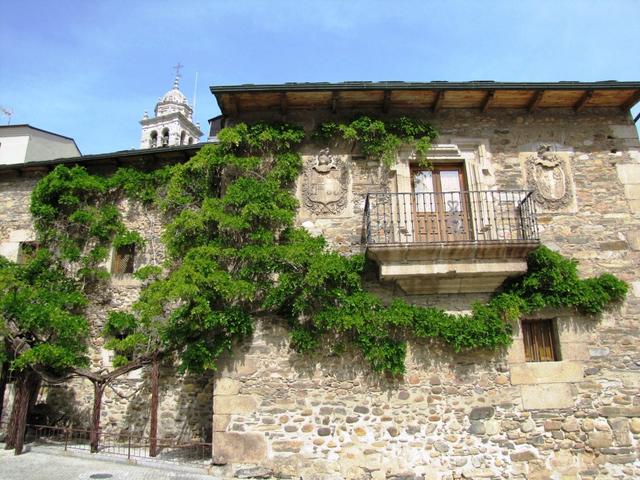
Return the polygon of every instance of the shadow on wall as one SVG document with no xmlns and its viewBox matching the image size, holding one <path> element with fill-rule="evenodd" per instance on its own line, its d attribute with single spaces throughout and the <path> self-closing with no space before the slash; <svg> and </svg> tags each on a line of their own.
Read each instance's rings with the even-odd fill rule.
<svg viewBox="0 0 640 480">
<path fill-rule="evenodd" d="M 177 408 L 176 418 L 182 419 L 182 430 L 179 435 L 186 439 L 197 440 L 208 442 L 212 442 L 212 425 L 213 377 L 213 373 L 199 375 L 186 375 L 181 377 L 181 387 L 178 392 L 176 400 Z"/>
<path fill-rule="evenodd" d="M 212 375 L 208 376 L 184 375 L 179 374 L 176 367 L 165 362 L 160 368 L 159 391 L 158 424 L 158 434 L 160 438 L 170 437 L 175 440 L 211 442 L 212 416 Z M 126 388 L 122 385 L 115 386 L 120 391 L 129 391 L 129 396 L 126 410 L 120 430 L 124 433 L 130 430 L 137 433 L 148 435 L 150 427 L 151 388 L 150 381 L 150 367 L 146 367 L 142 373 L 138 390 L 133 390 L 133 386 Z"/>
<path fill-rule="evenodd" d="M 353 347 L 337 348 L 340 339 L 325 338 L 321 350 L 313 354 L 299 354 L 289 349 L 288 332 L 285 322 L 274 318 L 265 318 L 257 327 L 254 334 L 221 360 L 219 376 L 242 379 L 242 394 L 252 394 L 262 399 L 263 406 L 286 400 L 304 402 L 305 396 L 316 390 L 335 388 L 350 395 L 365 394 L 376 391 L 391 396 L 409 385 L 443 385 L 435 389 L 447 393 L 446 385 L 462 388 L 468 394 L 484 391 L 498 391 L 508 380 L 509 370 L 508 347 L 493 351 L 476 349 L 458 353 L 438 339 L 423 339 L 407 338 L 406 374 L 400 378 L 372 372 L 367 360 Z M 487 302 L 491 294 L 469 294 L 418 296 L 408 296 L 392 284 L 380 284 L 367 279 L 365 287 L 387 302 L 394 298 L 404 298 L 410 303 L 426 306 L 437 306 L 451 312 L 468 313 L 473 302 Z M 546 318 L 557 318 L 562 339 L 570 343 L 579 337 L 584 338 L 595 331 L 601 319 L 583 317 L 576 312 L 555 311 L 539 313 Z M 521 341 L 518 324 L 513 324 L 513 342 Z M 495 377 L 499 377 L 499 386 L 493 385 Z M 565 338 L 565 331 L 574 334 Z"/>
<path fill-rule="evenodd" d="M 122 422 L 119 429 L 121 434 L 126 434 L 130 431 L 136 434 L 148 434 L 149 429 L 150 405 L 151 394 L 148 369 L 144 369 L 141 373 L 141 378 L 133 382 L 130 380 L 125 380 L 118 382 L 113 385 L 113 390 L 122 397 L 127 398 L 126 409 Z M 159 388 L 160 400 L 162 397 L 162 388 Z M 162 378 L 159 384 L 163 385 Z"/>
<path fill-rule="evenodd" d="M 373 372 L 367 360 L 355 349 L 350 347 L 340 348 L 341 339 L 324 338 L 324 348 L 312 354 L 299 354 L 290 349 L 286 321 L 271 317 L 260 322 L 253 335 L 234 348 L 234 352 L 222 357 L 219 371 L 222 376 L 234 376 L 236 372 L 245 372 L 253 370 L 251 364 L 255 362 L 259 371 L 269 371 L 290 378 L 311 380 L 318 377 L 319 371 L 337 381 L 348 381 L 357 378 L 363 379 L 369 387 L 381 389 L 396 389 L 405 379 Z M 506 350 L 494 351 L 475 350 L 456 354 L 451 348 L 438 340 L 407 338 L 408 343 L 406 362 L 408 375 L 412 370 L 431 371 L 441 371 L 444 367 L 454 370 L 455 377 L 461 381 L 469 381 L 475 371 L 486 370 L 489 365 L 506 365 Z M 470 313 L 473 302 L 487 302 L 491 294 L 419 295 L 407 295 L 393 283 L 378 283 L 374 266 L 368 263 L 363 276 L 365 289 L 379 297 L 383 303 L 389 303 L 394 299 L 403 299 L 412 304 L 428 307 L 437 307 L 454 313 Z"/>
<path fill-rule="evenodd" d="M 404 376 L 385 375 L 372 370 L 368 361 L 353 347 L 336 348 L 334 352 L 328 347 L 338 345 L 339 339 L 326 338 L 324 343 L 327 347 L 312 354 L 299 354 L 289 348 L 287 323 L 274 318 L 262 320 L 252 337 L 248 338 L 227 355 L 221 359 L 219 371 L 220 377 L 236 377 L 242 379 L 242 394 L 254 394 L 271 402 L 298 400 L 304 401 L 305 392 L 310 393 L 325 386 L 345 390 L 345 394 L 366 394 L 375 391 L 392 396 L 408 384 L 429 383 L 430 376 L 447 374 L 447 378 L 438 381 L 453 383 L 465 383 L 473 385 L 481 373 L 506 371 L 507 367 L 506 358 L 506 349 L 494 352 L 479 350 L 457 353 L 439 340 L 419 340 L 407 338 L 408 342 L 406 361 L 407 371 Z"/>
<path fill-rule="evenodd" d="M 44 401 L 36 403 L 29 413 L 27 422 L 30 424 L 54 426 L 69 426 L 75 428 L 87 428 L 90 423 L 91 409 L 91 405 L 81 401 L 77 398 L 75 389 L 68 385 L 44 385 L 40 396 Z"/>
</svg>

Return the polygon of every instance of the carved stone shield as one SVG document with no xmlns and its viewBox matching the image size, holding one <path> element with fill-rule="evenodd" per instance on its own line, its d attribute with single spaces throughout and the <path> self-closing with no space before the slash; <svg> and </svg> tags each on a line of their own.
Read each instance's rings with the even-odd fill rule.
<svg viewBox="0 0 640 480">
<path fill-rule="evenodd" d="M 342 211 L 346 205 L 347 195 L 348 173 L 345 164 L 336 156 L 330 154 L 329 149 L 325 148 L 314 158 L 307 162 L 304 169 L 303 187 L 302 189 L 304 205 L 312 212 L 318 214 L 336 214 Z"/>
<path fill-rule="evenodd" d="M 530 155 L 527 159 L 527 174 L 529 187 L 534 191 L 534 201 L 544 209 L 555 210 L 568 207 L 572 200 L 571 185 L 568 173 L 568 167 L 565 160 L 556 152 L 552 151 L 552 147 L 548 145 L 541 145 L 535 155 Z"/>
</svg>

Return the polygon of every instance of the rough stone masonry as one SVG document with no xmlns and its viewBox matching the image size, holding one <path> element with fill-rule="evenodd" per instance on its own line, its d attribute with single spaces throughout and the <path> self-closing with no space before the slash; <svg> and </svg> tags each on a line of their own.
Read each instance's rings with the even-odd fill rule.
<svg viewBox="0 0 640 480">
<path fill-rule="evenodd" d="M 437 342 L 410 341 L 406 375 L 398 380 L 374 374 L 356 354 L 303 356 L 290 351 L 286 331 L 277 321 L 261 321 L 253 337 L 223 361 L 215 378 L 180 378 L 167 366 L 162 382 L 160 434 L 212 438 L 214 459 L 225 474 L 257 466 L 278 476 L 349 479 L 418 478 L 608 479 L 640 477 L 640 346 L 638 327 L 640 309 L 640 142 L 628 113 L 602 108 L 575 113 L 564 108 L 525 113 L 514 110 L 495 111 L 445 110 L 424 116 L 441 132 L 436 144 L 456 147 L 472 190 L 541 188 L 538 215 L 541 243 L 578 260 L 584 277 L 608 271 L 631 283 L 628 301 L 594 320 L 569 311 L 541 311 L 535 318 L 555 320 L 561 360 L 553 362 L 525 362 L 522 332 L 517 325 L 513 344 L 507 351 L 454 353 Z M 343 146 L 326 151 L 340 163 L 345 175 L 334 175 L 332 195 L 344 196 L 341 208 L 319 208 L 316 203 L 333 199 L 310 194 L 301 175 L 297 192 L 300 202 L 298 224 L 327 238 L 332 248 L 344 253 L 362 253 L 364 196 L 370 192 L 397 192 L 405 189 L 412 152 L 401 153 L 396 166 L 388 170 Z M 28 210 L 29 194 L 37 179 L 24 176 L 0 178 L 0 253 L 14 260 L 19 242 L 35 239 Z M 120 381 L 106 394 L 102 422 L 107 429 L 148 428 L 144 373 Z M 137 260 L 138 266 L 163 260 L 160 216 L 124 201 L 121 206 L 128 227 L 137 229 L 148 242 Z M 485 301 L 489 294 L 406 295 L 395 283 L 369 279 L 368 287 L 386 299 L 402 296 L 411 302 L 465 313 L 474 301 Z M 88 314 L 97 333 L 108 309 L 126 307 L 137 297 L 141 285 L 130 278 L 113 279 L 109 291 L 93 303 Z M 88 385 L 77 382 L 64 389 L 49 387 L 41 397 L 86 415 L 92 395 Z M 287 121 L 302 124 L 309 130 L 328 115 L 305 111 L 288 113 Z M 110 359 L 96 335 L 93 347 L 93 365 L 109 365 Z M 318 161 L 318 147 L 308 143 L 300 149 L 307 166 Z M 556 169 L 550 178 L 528 165 L 539 160 Z M 229 121 L 244 121 L 269 117 L 267 113 L 244 112 Z"/>
<path fill-rule="evenodd" d="M 314 478 L 630 478 L 640 475 L 638 455 L 640 426 L 640 363 L 637 322 L 640 304 L 640 244 L 640 208 L 637 191 L 640 186 L 640 152 L 637 133 L 628 116 L 612 110 L 579 115 L 560 110 L 534 114 L 445 111 L 431 119 L 439 131 L 438 145 L 457 145 L 473 184 L 470 189 L 524 189 L 536 187 L 535 172 L 527 164 L 539 158 L 561 164 L 561 178 L 546 189 L 538 207 L 542 243 L 580 261 L 581 275 L 611 272 L 631 283 L 633 288 L 627 302 L 598 319 L 583 318 L 570 311 L 539 312 L 538 318 L 555 318 L 562 359 L 558 362 L 525 362 L 522 334 L 518 328 L 509 351 L 492 354 L 476 352 L 455 354 L 435 342 L 410 342 L 406 375 L 399 381 L 374 375 L 360 359 L 354 356 L 306 358 L 289 351 L 284 329 L 266 321 L 243 351 L 227 360 L 214 382 L 214 456 L 229 462 L 261 464 L 276 472 Z M 338 147 L 332 153 L 348 166 L 345 209 L 328 214 L 310 209 L 303 178 L 297 191 L 302 204 L 298 221 L 312 232 L 321 233 L 341 252 L 362 252 L 362 217 L 364 197 L 369 192 L 400 191 L 410 153 L 388 172 L 375 163 Z M 405 295 L 410 302 L 462 312 L 487 295 L 406 295 L 395 285 L 371 281 L 370 288 L 387 299 Z M 288 121 L 300 120 L 310 128 L 326 118 L 306 112 Z M 307 166 L 324 154 L 307 145 L 302 151 Z M 247 114 L 237 120 L 247 120 L 259 116 Z M 546 152 L 556 152 L 552 160 Z"/>
</svg>

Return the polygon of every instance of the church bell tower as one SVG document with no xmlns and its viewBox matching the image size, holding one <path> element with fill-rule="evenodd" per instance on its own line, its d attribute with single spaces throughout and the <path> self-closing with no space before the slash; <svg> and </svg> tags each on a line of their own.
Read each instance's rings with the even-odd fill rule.
<svg viewBox="0 0 640 480">
<path fill-rule="evenodd" d="M 176 74 L 172 89 L 159 99 L 155 107 L 155 116 L 150 118 L 146 111 L 140 123 L 142 128 L 140 149 L 168 147 L 198 143 L 200 138 L 203 134 L 198 124 L 194 124 L 192 119 L 193 111 L 186 98 L 179 88 L 179 81 L 181 77 L 179 71 L 182 65 L 178 64 L 175 68 Z"/>
</svg>

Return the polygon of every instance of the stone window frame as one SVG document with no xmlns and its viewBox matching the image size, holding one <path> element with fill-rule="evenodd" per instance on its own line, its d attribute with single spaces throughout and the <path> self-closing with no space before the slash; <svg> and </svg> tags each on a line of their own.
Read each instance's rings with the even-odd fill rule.
<svg viewBox="0 0 640 480">
<path fill-rule="evenodd" d="M 594 343 L 597 326 L 591 322 L 584 322 L 583 316 L 570 309 L 547 309 L 522 316 L 520 320 L 514 323 L 514 340 L 506 353 L 505 359 L 509 367 L 511 385 L 522 389 L 525 409 L 548 408 L 540 405 L 552 404 L 557 408 L 565 408 L 573 405 L 574 385 L 584 380 L 584 366 L 591 359 L 590 349 Z M 521 320 L 553 320 L 557 335 L 557 340 L 561 354 L 556 361 L 531 362 L 526 360 L 525 355 Z M 563 399 L 563 406 L 544 397 L 556 394 Z M 528 400 L 524 400 L 525 395 Z"/>
<path fill-rule="evenodd" d="M 556 309 L 548 307 L 542 310 L 523 315 L 518 321 L 514 322 L 513 341 L 507 352 L 507 363 L 512 364 L 525 364 L 531 366 L 544 364 L 548 365 L 553 364 L 577 362 L 581 363 L 589 360 L 591 356 L 589 352 L 597 338 L 596 331 L 604 324 L 612 324 L 613 320 L 605 316 L 599 323 L 584 321 L 584 316 L 571 309 Z M 532 321 L 553 319 L 560 356 L 556 362 L 527 362 L 525 358 L 523 335 L 521 324 L 522 320 Z"/>
<path fill-rule="evenodd" d="M 433 144 L 427 155 L 427 160 L 434 165 L 447 164 L 458 165 L 462 168 L 467 190 L 490 190 L 495 183 L 490 165 L 490 157 L 488 153 L 488 143 L 485 139 L 455 138 L 449 138 L 446 143 L 440 142 Z M 413 150 L 405 148 L 400 150 L 397 163 L 390 168 L 390 193 L 412 193 L 411 169 L 420 163 Z M 412 212 L 400 203 L 398 207 L 400 218 L 409 219 L 407 225 L 400 225 L 403 235 L 413 236 Z"/>
</svg>

